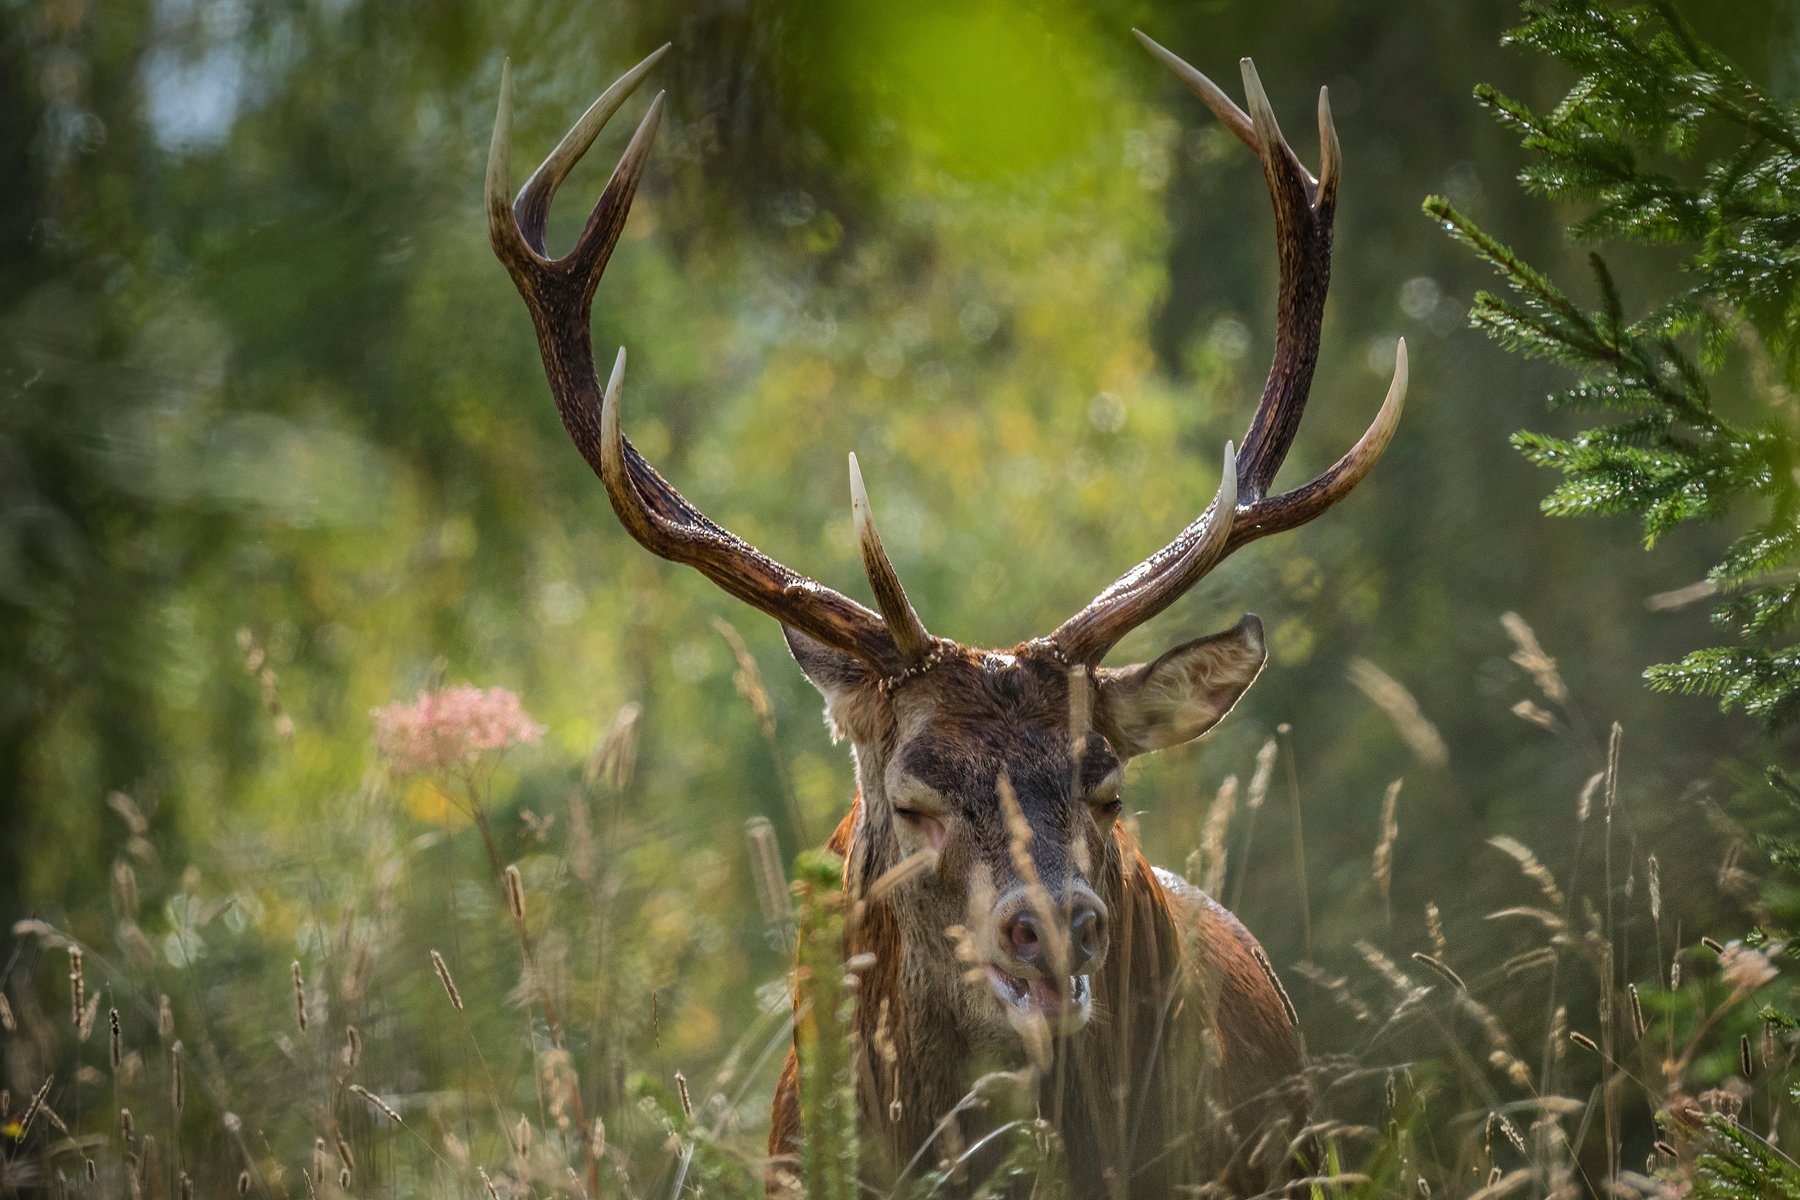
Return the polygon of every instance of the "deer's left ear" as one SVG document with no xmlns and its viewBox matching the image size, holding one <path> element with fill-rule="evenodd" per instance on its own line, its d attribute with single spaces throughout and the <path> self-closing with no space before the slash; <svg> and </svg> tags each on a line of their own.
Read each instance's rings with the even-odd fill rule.
<svg viewBox="0 0 1800 1200">
<path fill-rule="evenodd" d="M 1097 687 L 1096 723 L 1118 754 L 1128 757 L 1181 744 L 1200 736 L 1226 715 L 1258 675 L 1267 658 L 1261 621 L 1253 614 L 1246 614 L 1234 628 L 1178 646 L 1152 662 L 1121 668 L 1102 668 L 1094 673 Z"/>
<path fill-rule="evenodd" d="M 784 624 L 782 629 L 791 654 L 804 673 L 825 699 L 827 724 L 834 742 L 845 736 L 857 741 L 871 740 L 876 734 L 879 709 L 875 677 L 869 668 L 847 653 L 828 646 Z"/>
</svg>

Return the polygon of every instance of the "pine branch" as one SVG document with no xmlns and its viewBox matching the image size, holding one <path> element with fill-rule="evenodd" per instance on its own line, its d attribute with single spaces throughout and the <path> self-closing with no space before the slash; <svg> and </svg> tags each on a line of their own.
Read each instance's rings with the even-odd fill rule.
<svg viewBox="0 0 1800 1200">
<path fill-rule="evenodd" d="M 1521 431 L 1512 441 L 1528 459 L 1563 475 L 1542 503 L 1551 516 L 1632 513 L 1641 521 L 1647 548 L 1680 524 L 1760 511 L 1755 529 L 1732 544 L 1710 576 L 1721 592 L 1714 619 L 1744 639 L 1743 646 L 1702 649 L 1646 673 L 1656 690 L 1703 694 L 1776 725 L 1800 720 L 1800 652 L 1773 643 L 1800 626 L 1800 434 L 1792 404 L 1773 404 L 1769 420 L 1746 425 L 1724 418 L 1712 405 L 1713 378 L 1740 349 L 1774 366 L 1789 388 L 1800 387 L 1800 111 L 1765 97 L 1733 64 L 1699 39 L 1668 0 L 1614 7 L 1595 0 L 1526 3 L 1523 22 L 1505 40 L 1560 60 L 1577 75 L 1561 102 L 1545 113 L 1485 85 L 1475 95 L 1532 155 L 1519 180 L 1532 193 L 1591 206 L 1569 226 L 1575 239 L 1682 247 L 1691 285 L 1632 319 L 1607 263 L 1597 251 L 1588 256 L 1598 303 L 1591 309 L 1439 196 L 1427 199 L 1424 211 L 1505 279 L 1512 296 L 1476 295 L 1470 323 L 1513 351 L 1571 367 L 1578 381 L 1550 395 L 1550 407 L 1612 413 L 1619 419 L 1566 438 Z M 1692 186 L 1657 166 L 1658 157 L 1695 155 L 1711 150 Z M 1770 401 L 1783 401 L 1780 387 L 1761 388 Z"/>
</svg>

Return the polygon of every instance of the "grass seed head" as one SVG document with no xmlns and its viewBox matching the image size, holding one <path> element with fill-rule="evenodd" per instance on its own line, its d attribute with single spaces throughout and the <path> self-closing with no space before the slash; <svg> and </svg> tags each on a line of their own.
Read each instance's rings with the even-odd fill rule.
<svg viewBox="0 0 1800 1200">
<path fill-rule="evenodd" d="M 525 921 L 525 898 L 521 875 L 516 864 L 509 864 L 504 870 L 504 878 L 508 909 L 514 921 L 522 926 Z"/>
<path fill-rule="evenodd" d="M 302 1033 L 308 1029 L 308 1014 L 303 973 L 300 961 L 294 960 L 291 965 L 291 970 L 297 1027 Z"/>
<path fill-rule="evenodd" d="M 80 1027 L 86 1000 L 82 950 L 76 946 L 70 946 L 68 950 L 69 974 L 71 997 L 71 1022 L 76 1028 Z"/>
<path fill-rule="evenodd" d="M 461 1012 L 465 1006 L 445 960 L 439 951 L 434 948 L 429 952 L 434 969 L 453 1007 Z"/>
</svg>

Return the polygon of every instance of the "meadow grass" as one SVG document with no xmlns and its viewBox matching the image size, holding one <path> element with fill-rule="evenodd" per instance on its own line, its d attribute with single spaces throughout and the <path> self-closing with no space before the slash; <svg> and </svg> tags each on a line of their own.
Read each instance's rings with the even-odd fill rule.
<svg viewBox="0 0 1800 1200">
<path fill-rule="evenodd" d="M 830 854 L 805 852 L 789 880 L 771 823 L 758 817 L 745 829 L 744 869 L 772 954 L 797 956 L 799 970 L 747 981 L 749 1015 L 723 1052 L 684 1062 L 680 1024 L 705 1015 L 661 1007 L 671 971 L 698 970 L 693 909 L 735 901 L 712 893 L 728 875 L 646 852 L 621 799 L 632 785 L 639 710 L 623 709 L 584 764 L 571 764 L 560 812 L 534 812 L 507 804 L 504 753 L 537 732 L 511 695 L 458 688 L 379 713 L 380 768 L 306 848 L 230 840 L 215 859 L 180 867 L 163 861 L 144 814 L 123 794 L 105 798 L 123 848 L 92 911 L 15 921 L 0 983 L 0 1192 L 64 1196 L 601 1196 L 762 1195 L 768 1096 L 790 1041 L 801 1042 L 804 1155 L 779 1167 L 797 1193 L 828 1200 L 859 1196 L 853 1074 L 859 1053 L 847 1019 L 862 964 L 840 961 L 846 904 Z M 1378 837 L 1368 854 L 1368 936 L 1311 960 L 1261 963 L 1289 980 L 1307 1037 L 1320 1161 L 1304 1188 L 1317 1198 L 1679 1196 L 1718 1187 L 1738 1162 L 1789 1164 L 1779 1148 L 1800 1134 L 1791 1072 L 1799 1040 L 1764 1002 L 1782 990 L 1780 945 L 1689 927 L 1663 880 L 1663 861 L 1683 846 L 1645 846 L 1625 805 L 1629 739 L 1616 724 L 1595 738 L 1529 626 L 1508 616 L 1514 663 L 1536 691 L 1513 715 L 1591 749 L 1598 764 L 1556 828 L 1540 831 L 1562 873 L 1526 839 L 1493 832 L 1490 855 L 1470 869 L 1516 875 L 1512 902 L 1458 928 L 1433 900 L 1415 922 L 1394 922 L 1390 899 L 1408 829 L 1401 778 L 1376 800 Z M 1187 870 L 1225 896 L 1292 745 L 1286 730 L 1218 790 Z M 1041 1197 L 1061 1196 L 1054 1131 L 1030 1114 L 1002 1127 L 1008 1149 L 999 1172 Z M 1443 744 L 1403 686 L 1371 664 L 1357 664 L 1355 681 L 1423 757 Z M 963 1155 L 915 1165 L 901 1193 L 922 1196 L 974 1189 Z M 1026 1046 L 1015 1069 L 982 1079 L 965 1104 L 1048 1066 L 1047 1046 Z M 1718 867 L 1719 888 L 1747 900 L 1746 929 L 1758 919 L 1748 864 L 1735 853 Z M 746 653 L 737 682 L 759 722 L 768 704 Z M 897 887 L 931 864 L 907 861 L 879 886 Z"/>
</svg>

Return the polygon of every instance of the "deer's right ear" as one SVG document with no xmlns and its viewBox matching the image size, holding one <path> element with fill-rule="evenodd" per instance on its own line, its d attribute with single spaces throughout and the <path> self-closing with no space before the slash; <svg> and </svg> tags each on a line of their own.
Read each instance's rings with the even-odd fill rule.
<svg viewBox="0 0 1800 1200">
<path fill-rule="evenodd" d="M 873 738 L 878 698 L 875 675 L 866 665 L 853 656 L 838 650 L 784 624 L 782 630 L 792 657 L 826 701 L 826 720 L 835 741 L 847 736 L 855 741 Z"/>
<path fill-rule="evenodd" d="M 1122 668 L 1101 668 L 1096 674 L 1099 695 L 1095 713 L 1096 724 L 1119 754 L 1129 757 L 1174 746 L 1198 737 L 1224 717 L 1259 674 L 1267 657 L 1261 620 L 1249 613 L 1234 628 L 1178 646 L 1153 662 Z"/>
</svg>

